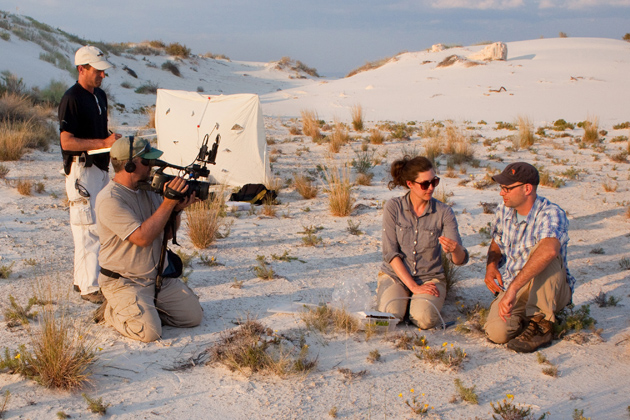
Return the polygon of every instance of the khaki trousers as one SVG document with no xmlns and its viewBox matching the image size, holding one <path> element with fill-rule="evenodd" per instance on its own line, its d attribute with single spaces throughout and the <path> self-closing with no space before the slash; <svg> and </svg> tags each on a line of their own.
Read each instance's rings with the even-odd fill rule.
<svg viewBox="0 0 630 420">
<path fill-rule="evenodd" d="M 377 299 L 377 307 L 378 311 L 391 313 L 398 318 L 402 320 L 409 309 L 409 319 L 413 324 L 422 329 L 429 329 L 434 327 L 440 321 L 439 312 L 442 308 L 446 297 L 446 285 L 436 278 L 424 283 L 434 283 L 439 293 L 439 297 L 427 294 L 418 294 L 414 295 L 404 286 L 399 282 L 381 271 L 378 276 Z M 406 299 L 412 297 L 416 298 L 412 300 Z M 390 301 L 397 298 L 398 300 Z"/>
<path fill-rule="evenodd" d="M 155 341 L 161 337 L 163 324 L 178 327 L 193 327 L 200 324 L 203 316 L 203 311 L 196 296 L 191 289 L 178 279 L 170 278 L 165 278 L 155 306 L 154 303 L 155 285 L 143 286 L 125 278 L 113 279 L 101 275 L 101 290 L 107 300 L 104 316 L 105 321 L 123 335 L 130 338 L 145 342 Z"/>
<path fill-rule="evenodd" d="M 499 303 L 506 292 L 500 292 L 491 305 L 486 323 L 484 327 L 486 335 L 490 341 L 499 344 L 506 343 L 521 333 L 532 316 L 544 313 L 546 321 L 555 322 L 555 314 L 571 302 L 572 293 L 566 279 L 566 271 L 561 256 L 558 256 L 538 275 L 531 280 L 517 292 L 516 299 L 511 315 L 505 323 L 499 316 Z"/>
</svg>

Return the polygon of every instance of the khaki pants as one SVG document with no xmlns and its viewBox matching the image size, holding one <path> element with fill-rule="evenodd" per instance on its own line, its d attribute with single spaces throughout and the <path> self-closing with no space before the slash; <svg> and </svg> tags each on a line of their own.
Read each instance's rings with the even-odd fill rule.
<svg viewBox="0 0 630 420">
<path fill-rule="evenodd" d="M 560 255 L 555 260 L 551 261 L 545 270 L 531 280 L 517 292 L 516 299 L 511 315 L 505 323 L 499 316 L 499 303 L 506 292 L 501 292 L 492 303 L 484 329 L 489 340 L 498 344 L 506 343 L 522 332 L 530 318 L 537 314 L 544 314 L 547 321 L 555 322 L 555 314 L 571 302 L 572 293 L 566 279 L 566 270 Z"/>
<path fill-rule="evenodd" d="M 433 327 L 438 323 L 440 319 L 438 311 L 442 310 L 446 295 L 446 288 L 445 284 L 437 279 L 433 279 L 424 283 L 434 283 L 439 293 L 439 297 L 427 294 L 418 294 L 414 295 L 402 284 L 381 271 L 378 276 L 377 299 L 377 309 L 382 312 L 388 312 L 402 320 L 407 312 L 407 308 L 409 308 L 409 318 L 412 323 L 422 329 L 429 329 Z M 392 299 L 413 297 L 416 298 L 412 300 L 406 299 L 402 299 L 391 301 Z"/>
<path fill-rule="evenodd" d="M 101 289 L 107 301 L 104 317 L 106 322 L 122 334 L 127 337 L 145 342 L 155 341 L 161 337 L 163 324 L 178 327 L 193 327 L 200 324 L 203 316 L 203 312 L 197 296 L 183 283 L 179 279 L 165 278 L 155 306 L 154 301 L 155 288 L 153 284 L 145 287 L 125 278 L 113 279 L 101 275 Z"/>
</svg>

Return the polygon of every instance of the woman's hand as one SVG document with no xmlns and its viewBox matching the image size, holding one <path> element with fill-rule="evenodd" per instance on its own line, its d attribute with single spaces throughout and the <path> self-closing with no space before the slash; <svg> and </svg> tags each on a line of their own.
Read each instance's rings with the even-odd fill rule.
<svg viewBox="0 0 630 420">
<path fill-rule="evenodd" d="M 417 285 L 416 283 L 415 287 L 411 288 L 410 287 L 410 291 L 414 294 L 412 295 L 423 294 L 427 294 L 432 295 L 436 297 L 439 297 L 439 292 L 434 283 L 423 283 L 425 284 Z"/>
</svg>

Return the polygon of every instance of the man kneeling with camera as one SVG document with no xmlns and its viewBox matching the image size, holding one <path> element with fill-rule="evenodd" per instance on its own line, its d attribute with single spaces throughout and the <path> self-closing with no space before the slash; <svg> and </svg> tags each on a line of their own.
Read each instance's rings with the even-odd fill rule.
<svg viewBox="0 0 630 420">
<path fill-rule="evenodd" d="M 99 285 L 106 300 L 100 310 L 105 322 L 127 337 L 149 343 L 161 337 L 163 324 L 178 327 L 194 327 L 201 323 L 203 312 L 197 296 L 172 273 L 177 270 L 173 261 L 165 262 L 163 254 L 161 263 L 162 247 L 166 245 L 163 235 L 172 236 L 171 226 L 175 233 L 180 223 L 180 211 L 198 200 L 194 194 L 186 195 L 187 186 L 185 178 L 177 177 L 166 184 L 163 198 L 157 193 L 138 187 L 150 179 L 151 172 L 150 159 L 157 159 L 163 152 L 154 148 L 146 140 L 123 137 L 112 145 L 110 155 L 115 174 L 113 180 L 98 195 L 96 201 L 97 226 L 101 245 L 99 256 L 100 267 Z M 159 274 L 163 280 L 156 294 L 156 281 Z M 170 222 L 172 214 L 175 222 Z"/>
</svg>

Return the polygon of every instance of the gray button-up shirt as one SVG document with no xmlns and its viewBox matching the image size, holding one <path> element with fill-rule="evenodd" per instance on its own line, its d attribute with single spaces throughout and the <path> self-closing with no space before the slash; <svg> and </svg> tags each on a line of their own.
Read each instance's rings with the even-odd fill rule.
<svg viewBox="0 0 630 420">
<path fill-rule="evenodd" d="M 413 279 L 419 284 L 435 278 L 445 280 L 441 257 L 441 246 L 437 238 L 443 236 L 456 241 L 462 245 L 457 223 L 453 210 L 447 205 L 433 198 L 429 202 L 423 214 L 419 217 L 414 212 L 408 192 L 406 195 L 388 200 L 384 207 L 383 222 L 382 249 L 384 262 L 382 268 L 383 272 L 400 281 L 390 264 L 396 256 L 400 257 Z M 468 251 L 464 248 L 466 256 L 462 265 L 466 264 L 469 258 Z M 448 253 L 448 258 L 452 260 L 452 256 Z"/>
</svg>

